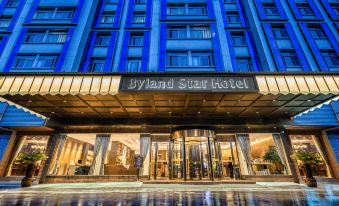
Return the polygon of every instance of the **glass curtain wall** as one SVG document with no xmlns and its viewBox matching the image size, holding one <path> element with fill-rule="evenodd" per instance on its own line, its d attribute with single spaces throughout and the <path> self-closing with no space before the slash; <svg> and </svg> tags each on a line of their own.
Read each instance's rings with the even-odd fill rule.
<svg viewBox="0 0 339 206">
<path fill-rule="evenodd" d="M 168 166 L 169 146 L 169 142 L 152 142 L 151 164 L 151 170 L 150 172 L 151 178 L 156 179 L 168 179 L 169 175 Z"/>
<path fill-rule="evenodd" d="M 122 133 L 120 134 L 101 135 L 91 134 L 68 134 L 58 149 L 49 169 L 49 175 L 67 176 L 80 175 L 137 175 L 137 170 L 134 166 L 134 157 L 136 154 L 140 154 L 140 134 L 126 134 Z"/>
</svg>

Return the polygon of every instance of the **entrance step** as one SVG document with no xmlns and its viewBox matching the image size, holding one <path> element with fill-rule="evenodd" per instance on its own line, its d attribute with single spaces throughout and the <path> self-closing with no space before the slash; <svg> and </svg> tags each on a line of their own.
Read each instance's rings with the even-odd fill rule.
<svg viewBox="0 0 339 206">
<path fill-rule="evenodd" d="M 157 181 L 159 180 L 149 180 L 147 181 L 143 181 L 144 184 L 181 184 L 198 185 L 209 185 L 226 184 L 256 184 L 256 182 L 255 181 L 247 180 L 236 180 L 218 181 L 220 180 L 212 181 L 179 181 L 163 180 Z"/>
</svg>

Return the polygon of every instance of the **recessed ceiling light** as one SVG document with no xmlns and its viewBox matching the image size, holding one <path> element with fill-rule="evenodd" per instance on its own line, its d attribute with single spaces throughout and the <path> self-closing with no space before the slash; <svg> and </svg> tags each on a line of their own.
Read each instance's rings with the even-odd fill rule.
<svg viewBox="0 0 339 206">
<path fill-rule="evenodd" d="M 113 114 L 113 112 L 110 112 L 110 114 Z"/>
<path fill-rule="evenodd" d="M 239 103 L 241 100 L 238 100 Z"/>
<path fill-rule="evenodd" d="M 66 101 L 68 100 L 63 100 L 64 103 L 68 102 Z"/>
<path fill-rule="evenodd" d="M 205 98 L 203 101 L 204 102 L 206 102 Z"/>
<path fill-rule="evenodd" d="M 31 101 L 33 100 L 28 100 L 29 103 L 33 102 Z"/>
<path fill-rule="evenodd" d="M 53 114 L 56 112 L 51 112 Z"/>
<path fill-rule="evenodd" d="M 144 112 L 141 111 L 138 113 L 142 114 Z"/>
<path fill-rule="evenodd" d="M 256 112 L 256 114 L 259 114 L 259 112 Z"/>
<path fill-rule="evenodd" d="M 202 112 L 199 111 L 196 113 L 200 114 Z"/>
<path fill-rule="evenodd" d="M 84 114 L 84 112 L 81 112 L 81 114 Z"/>
<path fill-rule="evenodd" d="M 167 113 L 171 114 L 173 112 L 170 111 Z"/>
<path fill-rule="evenodd" d="M 309 102 L 313 101 L 309 99 L 310 100 L 306 100 Z"/>
<path fill-rule="evenodd" d="M 277 100 L 274 99 L 271 101 L 275 102 Z"/>
</svg>

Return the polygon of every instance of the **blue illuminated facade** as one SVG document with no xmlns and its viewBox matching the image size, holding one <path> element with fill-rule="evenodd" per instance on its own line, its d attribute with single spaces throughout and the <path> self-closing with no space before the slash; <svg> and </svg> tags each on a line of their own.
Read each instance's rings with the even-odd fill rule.
<svg viewBox="0 0 339 206">
<path fill-rule="evenodd" d="M 311 0 L 306 1 L 290 0 L 283 1 L 271 0 L 254 0 L 250 1 L 234 0 L 199 0 L 195 1 L 165 0 L 157 1 L 135 0 L 69 1 L 25 0 L 2 0 L 0 6 L 0 71 L 5 72 L 152 72 L 335 72 L 339 70 L 338 1 L 330 0 L 321 1 Z"/>
</svg>

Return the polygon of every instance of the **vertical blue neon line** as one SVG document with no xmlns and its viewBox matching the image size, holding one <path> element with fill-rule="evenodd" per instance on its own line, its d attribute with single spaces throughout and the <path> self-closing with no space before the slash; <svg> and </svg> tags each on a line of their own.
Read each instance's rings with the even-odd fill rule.
<svg viewBox="0 0 339 206">
<path fill-rule="evenodd" d="M 215 61 L 216 71 L 224 71 L 222 58 L 221 57 L 220 43 L 218 33 L 216 27 L 217 26 L 213 23 L 209 26 L 211 27 L 212 37 L 212 41 L 214 52 L 214 57 Z"/>
<path fill-rule="evenodd" d="M 145 27 L 151 27 L 152 11 L 152 0 L 148 0 L 147 3 L 146 12 L 146 16 Z"/>
<path fill-rule="evenodd" d="M 246 27 L 247 25 L 247 21 L 246 21 L 242 5 L 240 1 L 241 0 L 236 0 L 236 2 L 239 14 L 241 20 L 242 26 Z"/>
<path fill-rule="evenodd" d="M 133 14 L 134 10 L 134 6 L 135 0 L 130 0 L 129 2 L 128 11 L 127 18 L 126 27 L 130 27 L 132 24 Z"/>
<path fill-rule="evenodd" d="M 25 23 L 28 24 L 30 23 L 34 15 L 36 10 L 37 10 L 39 3 L 40 0 L 34 0 L 34 1 L 28 15 L 27 15 Z"/>
<path fill-rule="evenodd" d="M 327 35 L 327 36 L 336 52 L 339 57 L 339 45 L 336 39 L 335 38 L 335 37 L 326 23 L 322 23 L 321 25 Z"/>
<path fill-rule="evenodd" d="M 269 44 L 271 48 L 271 50 L 273 54 L 273 56 L 276 61 L 277 66 L 279 71 L 286 71 L 286 68 L 284 63 L 279 49 L 274 37 L 273 33 L 271 29 L 271 27 L 269 23 L 263 23 L 264 30 L 266 34 Z"/>
<path fill-rule="evenodd" d="M 298 20 L 302 20 L 302 16 L 301 13 L 300 13 L 298 8 L 294 0 L 288 0 L 288 2 L 292 11 L 293 11 L 293 15 L 294 14 L 296 19 Z"/>
<path fill-rule="evenodd" d="M 110 33 L 112 34 L 111 35 L 109 43 L 109 47 L 108 47 L 106 56 L 104 72 L 109 72 L 111 71 L 111 67 L 112 65 L 114 52 L 115 46 L 116 41 L 117 33 L 118 32 L 114 31 Z"/>
<path fill-rule="evenodd" d="M 212 0 L 207 0 L 207 3 L 208 15 L 210 19 L 214 19 L 215 18 L 213 6 Z"/>
<path fill-rule="evenodd" d="M 288 18 L 286 13 L 282 5 L 280 0 L 274 0 L 275 3 L 277 8 L 278 8 L 280 15 L 281 19 L 283 19 L 287 20 Z"/>
<path fill-rule="evenodd" d="M 159 70 L 160 72 L 164 72 L 166 69 L 166 34 L 166 25 L 165 23 L 161 23 L 160 30 L 160 44 L 159 49 L 160 47 L 159 64 Z"/>
<path fill-rule="evenodd" d="M 75 30 L 74 28 L 70 28 L 68 32 L 68 34 L 65 42 L 62 48 L 62 50 L 57 64 L 55 70 L 55 72 L 60 72 L 62 71 L 62 67 L 66 57 L 71 41 Z"/>
<path fill-rule="evenodd" d="M 128 44 L 130 36 L 130 31 L 126 31 L 124 35 L 124 41 L 122 47 L 122 51 L 120 61 L 120 66 L 119 70 L 120 72 L 124 72 L 126 68 L 126 64 L 128 52 Z"/>
<path fill-rule="evenodd" d="M 21 32 L 13 49 L 9 59 L 4 70 L 4 72 L 9 72 L 11 70 L 12 64 L 13 64 L 16 57 L 18 50 L 19 52 L 20 46 L 23 40 L 28 29 L 29 28 L 23 28 Z"/>
<path fill-rule="evenodd" d="M 118 28 L 120 24 L 121 14 L 122 14 L 121 10 L 122 12 L 122 8 L 124 0 L 118 0 L 118 4 L 117 6 L 116 13 L 114 21 L 114 25 L 113 26 L 114 28 Z"/>
<path fill-rule="evenodd" d="M 141 72 L 147 72 L 148 65 L 149 59 L 150 40 L 150 31 L 145 31 L 144 34 L 144 39 L 142 52 L 141 67 Z"/>
<path fill-rule="evenodd" d="M 224 23 L 224 27 L 227 27 L 228 25 L 227 18 L 226 17 L 226 13 L 225 6 L 223 0 L 219 0 L 220 4 L 220 7 Z"/>
<path fill-rule="evenodd" d="M 328 67 L 322 56 L 318 47 L 310 32 L 306 23 L 300 23 L 301 30 L 302 30 L 308 42 L 308 43 L 311 47 L 316 58 L 315 58 L 318 63 L 320 67 L 321 71 L 328 71 Z"/>
<path fill-rule="evenodd" d="M 228 42 L 229 47 L 229 51 L 232 64 L 233 70 L 233 72 L 238 72 L 238 70 L 236 60 L 234 48 L 234 46 L 232 41 L 231 32 L 229 31 L 224 32 L 226 33 L 226 37 Z"/>
<path fill-rule="evenodd" d="M 95 27 L 98 27 L 100 23 L 101 17 L 102 17 L 105 5 L 104 0 L 103 0 L 101 1 L 100 2 L 99 9 L 98 13 L 96 17 L 95 23 Z"/>
<path fill-rule="evenodd" d="M 77 6 L 74 17 L 73 18 L 72 23 L 78 23 L 79 18 L 81 14 L 83 6 L 84 6 L 85 1 L 82 1 L 80 0 Z"/>
<path fill-rule="evenodd" d="M 323 18 L 320 12 L 317 7 L 313 1 L 314 0 L 308 0 L 308 2 L 314 13 L 317 18 L 317 20 L 322 20 Z"/>
<path fill-rule="evenodd" d="M 162 20 L 166 19 L 167 13 L 167 5 L 166 0 L 161 0 L 161 18 Z"/>
<path fill-rule="evenodd" d="M 252 64 L 254 65 L 254 71 L 257 72 L 261 71 L 260 65 L 258 59 L 256 51 L 254 44 L 254 43 L 250 34 L 250 31 L 245 31 L 245 34 L 246 40 L 248 43 L 249 48 L 249 52 L 251 57 Z"/>
<path fill-rule="evenodd" d="M 16 23 L 20 15 L 25 3 L 25 0 L 21 0 L 17 7 L 15 12 L 9 25 L 7 28 L 8 33 L 9 32 L 13 30 Z"/>
<path fill-rule="evenodd" d="M 89 39 L 88 45 L 86 49 L 86 53 L 83 60 L 83 64 L 82 67 L 81 72 L 87 72 L 89 70 L 89 66 L 90 58 L 92 54 L 93 49 L 97 32 L 92 32 L 90 36 L 90 41 Z"/>
<path fill-rule="evenodd" d="M 258 12 L 259 14 L 260 20 L 266 20 L 268 18 L 266 14 L 261 0 L 255 0 L 255 4 Z"/>
<path fill-rule="evenodd" d="M 296 53 L 301 62 L 302 67 L 304 71 L 309 71 L 311 70 L 308 62 L 300 45 L 299 42 L 296 37 L 293 31 L 292 27 L 290 23 L 284 23 L 285 27 L 289 35 Z"/>
</svg>

